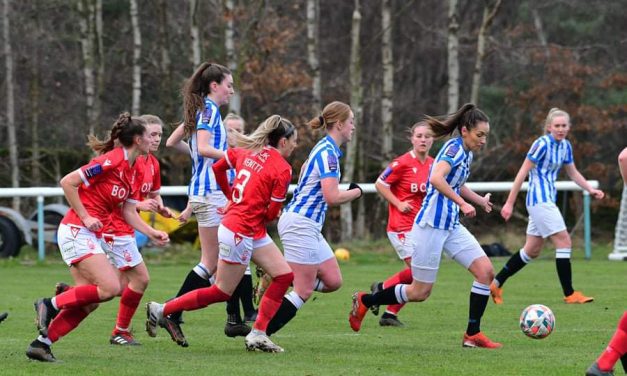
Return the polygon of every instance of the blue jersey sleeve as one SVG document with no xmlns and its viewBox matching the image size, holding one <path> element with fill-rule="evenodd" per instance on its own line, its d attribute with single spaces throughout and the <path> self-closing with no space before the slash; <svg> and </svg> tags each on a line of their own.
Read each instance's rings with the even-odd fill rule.
<svg viewBox="0 0 627 376">
<path fill-rule="evenodd" d="M 544 142 L 542 138 L 539 138 L 533 143 L 527 155 L 527 159 L 528 159 L 537 164 L 545 155 L 546 154 L 547 146 L 545 142 Z"/>
<path fill-rule="evenodd" d="M 198 114 L 197 119 L 197 125 L 196 130 L 206 130 L 210 132 L 214 133 L 217 124 L 219 124 L 219 117 L 220 115 L 218 109 L 212 106 L 206 106 L 204 110 Z"/>
<path fill-rule="evenodd" d="M 339 159 L 337 155 L 331 151 L 327 149 L 322 149 L 316 157 L 316 163 L 318 166 L 320 173 L 320 178 L 334 177 L 339 178 Z"/>
<path fill-rule="evenodd" d="M 457 166 L 457 165 L 461 164 L 464 158 L 464 151 L 460 144 L 456 143 L 450 143 L 447 145 L 445 145 L 444 150 L 439 154 L 438 161 L 445 161 L 449 163 L 453 167 Z"/>
<path fill-rule="evenodd" d="M 563 164 L 572 164 L 574 161 L 572 147 L 571 143 L 567 140 L 564 140 L 565 143 L 566 141 L 566 153 L 565 158 Z"/>
</svg>

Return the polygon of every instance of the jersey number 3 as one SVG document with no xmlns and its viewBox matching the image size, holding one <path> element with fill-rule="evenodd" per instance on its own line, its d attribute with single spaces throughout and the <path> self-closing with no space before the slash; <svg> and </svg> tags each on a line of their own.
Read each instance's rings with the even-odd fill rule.
<svg viewBox="0 0 627 376">
<path fill-rule="evenodd" d="M 232 189 L 232 201 L 235 203 L 241 203 L 243 196 L 243 191 L 245 187 L 251 176 L 250 171 L 243 169 L 239 171 L 237 176 L 235 180 L 235 183 Z"/>
</svg>

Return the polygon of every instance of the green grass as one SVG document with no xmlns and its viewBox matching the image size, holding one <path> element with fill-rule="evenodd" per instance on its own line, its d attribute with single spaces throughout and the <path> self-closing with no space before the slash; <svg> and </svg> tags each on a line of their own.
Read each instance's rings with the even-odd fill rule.
<svg viewBox="0 0 627 376">
<path fill-rule="evenodd" d="M 406 328 L 381 328 L 375 317 L 368 313 L 360 334 L 352 333 L 347 322 L 351 294 L 399 270 L 401 265 L 381 242 L 374 246 L 353 245 L 352 261 L 342 264 L 344 287 L 336 293 L 314 295 L 292 322 L 272 338 L 287 351 L 282 354 L 249 353 L 244 350 L 243 338 L 231 339 L 223 334 L 225 314 L 223 303 L 185 314 L 184 330 L 190 343 L 189 349 L 176 346 L 163 330 L 155 340 L 148 337 L 143 330 L 145 316 L 143 302 L 134 320 L 136 336 L 144 346 L 131 348 L 115 347 L 107 344 L 117 309 L 117 300 L 105 303 L 78 328 L 53 346 L 54 356 L 63 361 L 56 364 L 44 364 L 27 360 L 24 354 L 27 345 L 35 336 L 32 303 L 38 297 L 50 295 L 55 282 L 70 280 L 68 271 L 54 256 L 44 265 L 35 263 L 28 265 L 14 260 L 0 262 L 0 312 L 9 311 L 10 317 L 0 325 L 0 374 L 93 375 L 229 374 L 236 375 L 414 375 L 580 375 L 604 348 L 615 329 L 617 321 L 627 307 L 624 263 L 606 261 L 607 249 L 596 250 L 593 261 L 585 261 L 577 252 L 573 263 L 575 287 L 596 298 L 593 304 L 573 306 L 564 304 L 553 260 L 547 257 L 533 263 L 508 282 L 504 290 L 505 305 L 495 306 L 490 301 L 481 327 L 490 337 L 503 343 L 505 348 L 494 351 L 461 348 L 461 340 L 467 316 L 471 276 L 454 262 L 443 260 L 437 283 L 429 300 L 423 303 L 408 304 L 400 314 Z M 185 260 L 185 264 L 175 263 L 149 264 L 152 280 L 144 300 L 162 301 L 175 292 L 195 259 Z M 555 312 L 557 330 L 543 341 L 526 338 L 518 329 L 518 317 L 523 308 L 532 303 L 546 304 Z M 499 269 L 506 259 L 494 259 L 495 269 Z"/>
</svg>

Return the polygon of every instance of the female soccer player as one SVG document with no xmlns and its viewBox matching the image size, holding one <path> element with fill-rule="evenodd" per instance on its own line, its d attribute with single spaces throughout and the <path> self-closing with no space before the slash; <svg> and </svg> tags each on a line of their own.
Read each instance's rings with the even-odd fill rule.
<svg viewBox="0 0 627 376">
<path fill-rule="evenodd" d="M 130 323 L 149 282 L 149 276 L 148 271 L 136 243 L 134 228 L 125 221 L 121 208 L 119 207 L 112 214 L 110 225 L 104 231 L 102 245 L 113 264 L 120 271 L 123 289 L 120 300 L 117 320 L 110 339 L 110 344 L 123 345 L 139 345 L 140 343 L 134 339 L 130 331 Z M 137 157 L 138 167 L 142 166 L 142 178 L 139 192 L 141 201 L 137 203 L 138 210 L 157 212 L 167 218 L 172 217 L 172 213 L 163 205 L 163 201 L 159 193 L 161 187 L 160 166 L 153 153 L 157 151 L 161 142 L 163 123 L 159 117 L 152 115 L 143 115 L 139 118 L 145 121 L 148 134 L 151 140 L 149 153 Z"/>
<path fill-rule="evenodd" d="M 420 209 L 425 196 L 428 179 L 433 160 L 428 154 L 433 142 L 433 137 L 429 125 L 422 120 L 411 127 L 409 136 L 413 149 L 392 161 L 379 177 L 375 184 L 376 189 L 388 202 L 389 217 L 388 215 L 387 235 L 399 258 L 405 262 L 407 268 L 393 275 L 383 282 L 374 282 L 370 288 L 373 293 L 383 289 L 400 283 L 407 284 L 412 283 L 411 266 L 411 256 L 413 252 L 413 244 L 410 233 L 414 220 Z M 389 305 L 379 321 L 380 326 L 404 326 L 398 318 L 398 313 L 404 305 Z M 379 306 L 370 306 L 371 311 L 376 315 L 378 314 Z"/>
<path fill-rule="evenodd" d="M 491 211 L 492 205 L 489 193 L 481 197 L 465 185 L 473 158 L 473 152 L 479 151 L 486 143 L 490 128 L 487 116 L 473 104 L 467 104 L 443 120 L 427 117 L 425 121 L 429 124 L 435 137 L 440 137 L 451 134 L 457 130 L 460 135 L 447 141 L 437 155 L 429 179 L 426 196 L 411 231 L 411 236 L 414 246 L 411 262 L 413 280 L 411 284 L 400 284 L 392 286 L 374 294 L 360 292 L 353 294 L 353 307 L 349 315 L 350 326 L 355 331 L 359 331 L 364 317 L 369 307 L 373 305 L 390 304 L 401 304 L 411 301 L 424 301 L 429 297 L 439 268 L 442 250 L 471 273 L 475 279 L 471 287 L 468 325 L 462 342 L 463 347 L 500 348 L 501 344 L 492 341 L 480 331 L 480 322 L 489 299 L 489 284 L 494 275 L 492 264 L 473 235 L 459 222 L 460 210 L 466 217 L 475 217 L 476 209 L 465 200 L 469 200 L 482 207 L 487 213 Z"/>
<path fill-rule="evenodd" d="M 618 326 L 608 345 L 599 357 L 586 371 L 586 376 L 609 376 L 613 375 L 613 370 L 614 366 L 620 357 L 625 372 L 627 373 L 627 311 L 625 311 L 619 321 Z M 627 147 L 619 154 L 618 161 L 620 171 L 624 184 L 624 189 L 627 189 Z"/>
<path fill-rule="evenodd" d="M 118 206 L 123 204 L 123 214 L 126 222 L 147 235 L 157 244 L 167 244 L 168 235 L 149 226 L 140 218 L 136 210 L 142 178 L 138 158 L 149 151 L 151 140 L 146 130 L 144 121 L 125 113 L 120 116 L 113 126 L 108 140 L 103 142 L 92 136 L 89 143 L 94 151 L 101 154 L 86 165 L 66 175 L 60 182 L 71 208 L 61 222 L 57 236 L 59 246 L 63 259 L 70 268 L 76 287 L 51 298 L 43 298 L 36 301 L 37 323 L 40 336 L 31 343 L 26 352 L 27 357 L 35 360 L 52 362 L 56 360 L 50 349 L 51 344 L 77 327 L 84 318 L 101 302 L 107 301 L 120 294 L 121 290 L 120 282 L 114 268 L 109 262 L 99 244 L 103 229 L 110 225 L 111 214 Z M 115 147 L 116 142 L 122 145 Z"/>
<path fill-rule="evenodd" d="M 225 156 L 212 166 L 218 182 L 230 200 L 218 232 L 220 248 L 216 282 L 212 287 L 198 289 L 162 304 L 152 302 L 147 305 L 147 331 L 150 336 L 155 337 L 157 326 L 171 313 L 202 308 L 210 304 L 228 300 L 240 282 L 251 259 L 268 273 L 273 280 L 260 303 L 259 312 L 252 331 L 246 337 L 246 349 L 251 350 L 257 349 L 268 352 L 283 352 L 282 348 L 272 343 L 265 333 L 269 321 L 281 303 L 281 299 L 293 280 L 293 274 L 278 248 L 266 232 L 266 223 L 276 218 L 285 199 L 291 178 L 291 167 L 285 159 L 290 156 L 296 145 L 297 134 L 293 124 L 277 115 L 273 115 L 264 121 L 251 136 L 238 135 L 238 144 L 245 147 L 228 149 Z M 236 168 L 237 174 L 232 188 L 228 185 L 227 170 Z M 173 340 L 180 344 L 181 339 L 173 336 Z"/>
<path fill-rule="evenodd" d="M 278 222 L 278 230 L 284 249 L 284 256 L 294 273 L 293 291 L 285 296 L 277 313 L 272 319 L 267 331 L 268 335 L 276 332 L 294 317 L 297 311 L 311 295 L 313 291 L 330 292 L 338 290 L 342 283 L 341 271 L 333 252 L 321 233 L 328 205 L 339 205 L 359 198 L 362 194 L 362 189 L 352 182 L 349 191 L 339 191 L 340 169 L 339 160 L 342 154 L 339 146 L 351 140 L 354 129 L 354 116 L 348 104 L 336 101 L 325 106 L 321 115 L 311 120 L 308 125 L 315 129 L 324 127 L 328 134 L 315 145 L 301 169 L 299 181 L 292 199 L 285 209 Z"/>
<path fill-rule="evenodd" d="M 605 197 L 602 191 L 591 187 L 575 166 L 571 144 L 566 138 L 570 129 L 570 118 L 567 112 L 554 107 L 549 112 L 545 122 L 546 134 L 535 140 L 514 180 L 513 186 L 501 211 L 501 215 L 506 221 L 511 218 L 516 198 L 525 179 L 529 174 L 529 189 L 527 193 L 526 203 L 529 219 L 525 244 L 522 249 L 511 257 L 489 286 L 492 298 L 496 304 L 503 304 L 502 291 L 504 283 L 532 260 L 539 256 L 546 238 L 550 238 L 556 248 L 556 268 L 564 295 L 564 301 L 569 304 L 587 303 L 593 301 L 593 297 L 588 297 L 573 289 L 571 265 L 571 239 L 561 214 L 555 203 L 557 194 L 555 183 L 562 165 L 573 181 L 597 199 Z"/>
<path fill-rule="evenodd" d="M 253 296 L 252 277 L 250 268 L 247 268 L 246 272 L 240 283 L 227 303 L 227 318 L 225 326 L 225 335 L 230 337 L 245 336 L 250 332 L 251 328 L 245 323 L 255 321 L 257 313 L 253 304 Z M 222 120 L 227 131 L 227 143 L 228 147 L 235 147 L 236 140 L 233 134 L 236 133 L 240 134 L 244 132 L 244 119 L 238 115 L 230 113 Z M 190 146 L 183 141 L 185 134 L 184 129 L 185 125 L 184 123 L 177 127 L 167 140 L 166 145 L 179 151 L 185 153 L 190 153 Z M 192 208 L 188 201 L 188 205 L 178 218 L 181 223 L 185 223 L 189 218 L 192 213 Z M 235 176 L 235 170 L 229 170 L 229 181 L 231 184 Z M 240 299 L 244 310 L 244 318 L 240 312 L 239 303 Z M 179 323 L 181 322 L 179 314 Z"/>
<path fill-rule="evenodd" d="M 212 168 L 214 162 L 223 157 L 227 147 L 227 131 L 222 121 L 219 107 L 228 103 L 234 93 L 232 73 L 225 67 L 218 64 L 205 62 L 199 66 L 183 87 L 184 107 L 184 132 L 189 139 L 189 146 L 192 158 L 192 175 L 188 190 L 189 202 L 197 220 L 201 247 L 201 260 L 187 275 L 176 296 L 181 296 L 190 291 L 211 285 L 215 280 L 213 275 L 216 269 L 218 260 L 218 227 L 222 218 L 221 209 L 225 206 L 227 201 L 216 180 Z M 185 338 L 180 327 L 181 315 L 177 313 L 161 322 L 172 337 Z M 183 340 L 181 345 L 185 347 L 187 343 Z"/>
</svg>

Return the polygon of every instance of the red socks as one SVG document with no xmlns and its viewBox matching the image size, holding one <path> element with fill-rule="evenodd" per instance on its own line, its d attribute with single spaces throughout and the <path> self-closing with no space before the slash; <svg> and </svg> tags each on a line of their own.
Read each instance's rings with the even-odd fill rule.
<svg viewBox="0 0 627 376">
<path fill-rule="evenodd" d="M 407 268 L 395 274 L 384 281 L 383 286 L 384 288 L 388 288 L 394 286 L 398 284 L 411 284 L 413 280 L 411 270 L 408 266 Z"/>
<path fill-rule="evenodd" d="M 54 297 L 56 304 L 59 310 L 73 308 L 77 308 L 85 306 L 89 304 L 101 302 L 98 292 L 98 287 L 95 285 L 82 285 L 80 286 L 76 286 L 69 290 Z"/>
<path fill-rule="evenodd" d="M 164 304 L 163 315 L 166 316 L 176 312 L 187 311 L 203 308 L 211 304 L 218 302 L 227 301 L 231 296 L 219 289 L 217 285 L 212 285 L 211 287 L 203 288 L 191 291 Z"/>
<path fill-rule="evenodd" d="M 627 312 L 625 312 L 619 322 L 617 329 L 605 350 L 597 360 L 599 367 L 602 371 L 608 371 L 612 370 L 615 364 L 621 356 L 627 353 Z"/>
<path fill-rule="evenodd" d="M 255 322 L 253 326 L 256 329 L 265 332 L 270 321 L 275 315 L 282 303 L 284 295 L 289 288 L 294 278 L 293 272 L 290 272 L 273 278 L 273 279 L 261 300 L 259 307 L 257 320 Z"/>
<path fill-rule="evenodd" d="M 143 293 L 137 292 L 134 291 L 127 286 L 122 293 L 120 300 L 119 307 L 116 324 L 116 327 L 113 332 L 115 334 L 117 330 L 128 331 L 132 318 L 138 307 L 140 303 Z"/>
<path fill-rule="evenodd" d="M 48 338 L 54 343 L 78 326 L 83 319 L 87 317 L 89 313 L 80 308 L 74 308 L 72 309 L 63 309 L 51 323 L 48 329 Z"/>
</svg>

